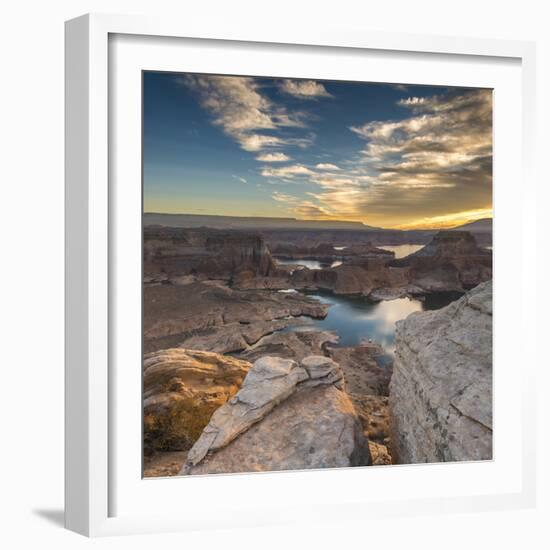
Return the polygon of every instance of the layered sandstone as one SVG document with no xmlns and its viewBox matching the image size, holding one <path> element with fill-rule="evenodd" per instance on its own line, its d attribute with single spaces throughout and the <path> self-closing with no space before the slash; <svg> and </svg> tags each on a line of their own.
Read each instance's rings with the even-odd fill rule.
<svg viewBox="0 0 550 550">
<path fill-rule="evenodd" d="M 300 324 L 302 316 L 322 318 L 327 314 L 328 306 L 306 296 L 296 293 L 282 293 L 270 291 L 243 291 L 233 289 L 221 282 L 211 281 L 204 281 L 181 285 L 170 284 L 144 287 L 144 323 L 143 328 L 145 352 L 181 346 L 188 348 L 215 351 L 222 353 L 234 352 L 245 349 L 250 345 L 258 341 L 261 337 L 292 324 Z"/>
<path fill-rule="evenodd" d="M 404 320 L 397 323 L 395 361 L 390 387 L 391 433 L 393 457 L 400 463 L 411 463 L 492 459 L 492 282 L 481 284 L 458 300 L 439 310 L 412 314 Z"/>
</svg>

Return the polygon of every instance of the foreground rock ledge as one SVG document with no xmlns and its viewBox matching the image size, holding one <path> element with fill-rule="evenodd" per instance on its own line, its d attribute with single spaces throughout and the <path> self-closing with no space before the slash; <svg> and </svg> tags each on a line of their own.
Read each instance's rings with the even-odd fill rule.
<svg viewBox="0 0 550 550">
<path fill-rule="evenodd" d="M 481 460 L 492 458 L 492 281 L 481 284 L 458 300 L 440 310 L 413 314 L 397 323 L 395 363 L 390 388 L 392 457 L 399 463 Z"/>
<path fill-rule="evenodd" d="M 370 461 L 369 447 L 353 405 L 343 389 L 343 374 L 337 363 L 324 356 L 308 356 L 300 362 L 276 357 L 264 357 L 256 361 L 248 373 L 239 392 L 217 410 L 190 452 L 180 474 L 202 474 L 340 467 L 368 465 Z"/>
<path fill-rule="evenodd" d="M 208 422 L 213 412 L 237 392 L 252 364 L 244 361 L 210 352 L 174 348 L 163 350 L 145 355 L 143 367 L 144 409 L 144 446 L 146 455 L 159 451 L 184 451 L 191 448 Z"/>
</svg>

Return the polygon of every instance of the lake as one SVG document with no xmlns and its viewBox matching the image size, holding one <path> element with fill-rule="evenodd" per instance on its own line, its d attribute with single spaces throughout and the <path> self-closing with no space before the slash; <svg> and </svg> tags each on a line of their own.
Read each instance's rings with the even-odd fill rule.
<svg viewBox="0 0 550 550">
<path fill-rule="evenodd" d="M 293 265 L 305 267 L 309 269 L 316 270 L 320 270 L 320 269 L 337 267 L 342 264 L 342 261 L 335 261 L 327 263 L 316 260 L 292 259 L 282 259 L 276 258 L 276 263 L 283 265 Z"/>
<path fill-rule="evenodd" d="M 417 245 L 406 244 L 402 245 L 397 245 L 379 246 L 378 248 L 385 250 L 391 251 L 395 253 L 395 258 L 397 259 L 405 257 L 419 250 L 425 246 L 423 245 Z"/>
<path fill-rule="evenodd" d="M 381 345 L 389 358 L 393 356 L 395 335 L 395 323 L 414 312 L 441 308 L 459 298 L 461 294 L 456 292 L 440 293 L 427 296 L 425 300 L 407 298 L 378 302 L 373 302 L 364 297 L 358 296 L 343 296 L 325 292 L 306 293 L 330 306 L 326 318 L 321 320 L 309 319 L 308 325 L 296 327 L 290 327 L 284 330 L 296 331 L 316 329 L 334 331 L 340 336 L 339 346 L 358 346 L 362 340 L 369 339 Z"/>
</svg>

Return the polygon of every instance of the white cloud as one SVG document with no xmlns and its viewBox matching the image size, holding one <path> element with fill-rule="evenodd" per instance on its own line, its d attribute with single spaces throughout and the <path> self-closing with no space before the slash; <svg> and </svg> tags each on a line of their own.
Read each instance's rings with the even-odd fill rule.
<svg viewBox="0 0 550 550">
<path fill-rule="evenodd" d="M 192 89 L 199 94 L 201 105 L 214 116 L 214 124 L 222 127 L 225 133 L 237 141 L 244 150 L 253 152 L 258 151 L 266 147 L 276 147 L 286 144 L 292 144 L 303 146 L 308 143 L 307 138 L 300 138 L 288 139 L 270 134 L 259 133 L 259 131 L 269 131 L 273 132 L 288 127 L 301 128 L 305 127 L 304 119 L 306 114 L 298 111 L 289 112 L 284 106 L 276 105 L 265 95 L 261 93 L 256 79 L 249 77 L 205 76 L 187 75 L 180 81 L 186 86 Z"/>
<path fill-rule="evenodd" d="M 336 165 L 331 163 L 319 163 L 316 165 L 316 169 L 320 170 L 329 171 L 337 171 L 341 169 Z"/>
<path fill-rule="evenodd" d="M 257 156 L 256 159 L 261 162 L 270 162 L 268 163 L 277 162 L 284 162 L 292 159 L 285 154 L 281 152 L 275 152 L 273 153 L 263 153 Z"/>
<path fill-rule="evenodd" d="M 241 182 L 245 184 L 247 184 L 248 183 L 246 179 L 243 177 L 235 175 L 232 175 L 233 178 L 236 179 Z"/>
<path fill-rule="evenodd" d="M 293 165 L 276 168 L 265 168 L 261 171 L 261 175 L 265 177 L 272 178 L 293 178 L 297 176 L 313 176 L 315 173 L 310 169 L 302 165 Z"/>
<path fill-rule="evenodd" d="M 272 197 L 275 201 L 288 203 L 293 204 L 297 204 L 301 201 L 296 197 L 288 194 L 276 191 L 272 193 Z"/>
<path fill-rule="evenodd" d="M 371 121 L 363 125 L 354 126 L 350 129 L 367 142 L 360 155 L 339 163 L 340 170 L 328 169 L 329 163 L 318 163 L 314 169 L 306 167 L 293 168 L 288 172 L 271 170 L 263 174 L 275 178 L 285 177 L 298 184 L 307 183 L 314 188 L 308 192 L 309 200 L 295 199 L 290 205 L 298 216 L 359 220 L 375 225 L 385 226 L 415 224 L 421 221 L 445 224 L 450 212 L 456 212 L 456 220 L 468 212 L 490 212 L 492 204 L 492 93 L 488 90 L 473 90 L 418 98 L 412 97 L 399 102 L 400 106 L 410 111 L 410 116 L 396 121 Z"/>
<path fill-rule="evenodd" d="M 251 152 L 256 152 L 261 150 L 266 147 L 276 147 L 285 145 L 285 141 L 279 137 L 260 134 L 241 134 L 237 136 L 234 136 L 244 150 Z"/>
<path fill-rule="evenodd" d="M 311 80 L 292 80 L 286 79 L 281 82 L 280 86 L 280 90 L 285 93 L 290 95 L 304 99 L 313 99 L 321 97 L 333 97 L 326 89 L 323 85 L 318 82 Z"/>
</svg>

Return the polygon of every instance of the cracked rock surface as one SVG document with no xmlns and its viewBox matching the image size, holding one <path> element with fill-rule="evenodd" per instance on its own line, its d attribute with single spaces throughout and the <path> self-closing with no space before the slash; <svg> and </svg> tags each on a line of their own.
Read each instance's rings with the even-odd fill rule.
<svg viewBox="0 0 550 550">
<path fill-rule="evenodd" d="M 210 421 L 189 453 L 181 474 L 201 474 L 337 467 L 368 465 L 370 460 L 368 445 L 353 405 L 343 389 L 343 374 L 337 363 L 324 356 L 308 356 L 299 363 L 293 360 L 276 357 L 264 357 L 256 361 L 248 373 L 239 391 L 214 413 Z"/>
<path fill-rule="evenodd" d="M 479 285 L 455 302 L 440 310 L 415 313 L 397 323 L 395 361 L 390 387 L 392 457 L 400 464 L 448 461 L 483 460 L 492 459 L 492 281 Z"/>
</svg>

